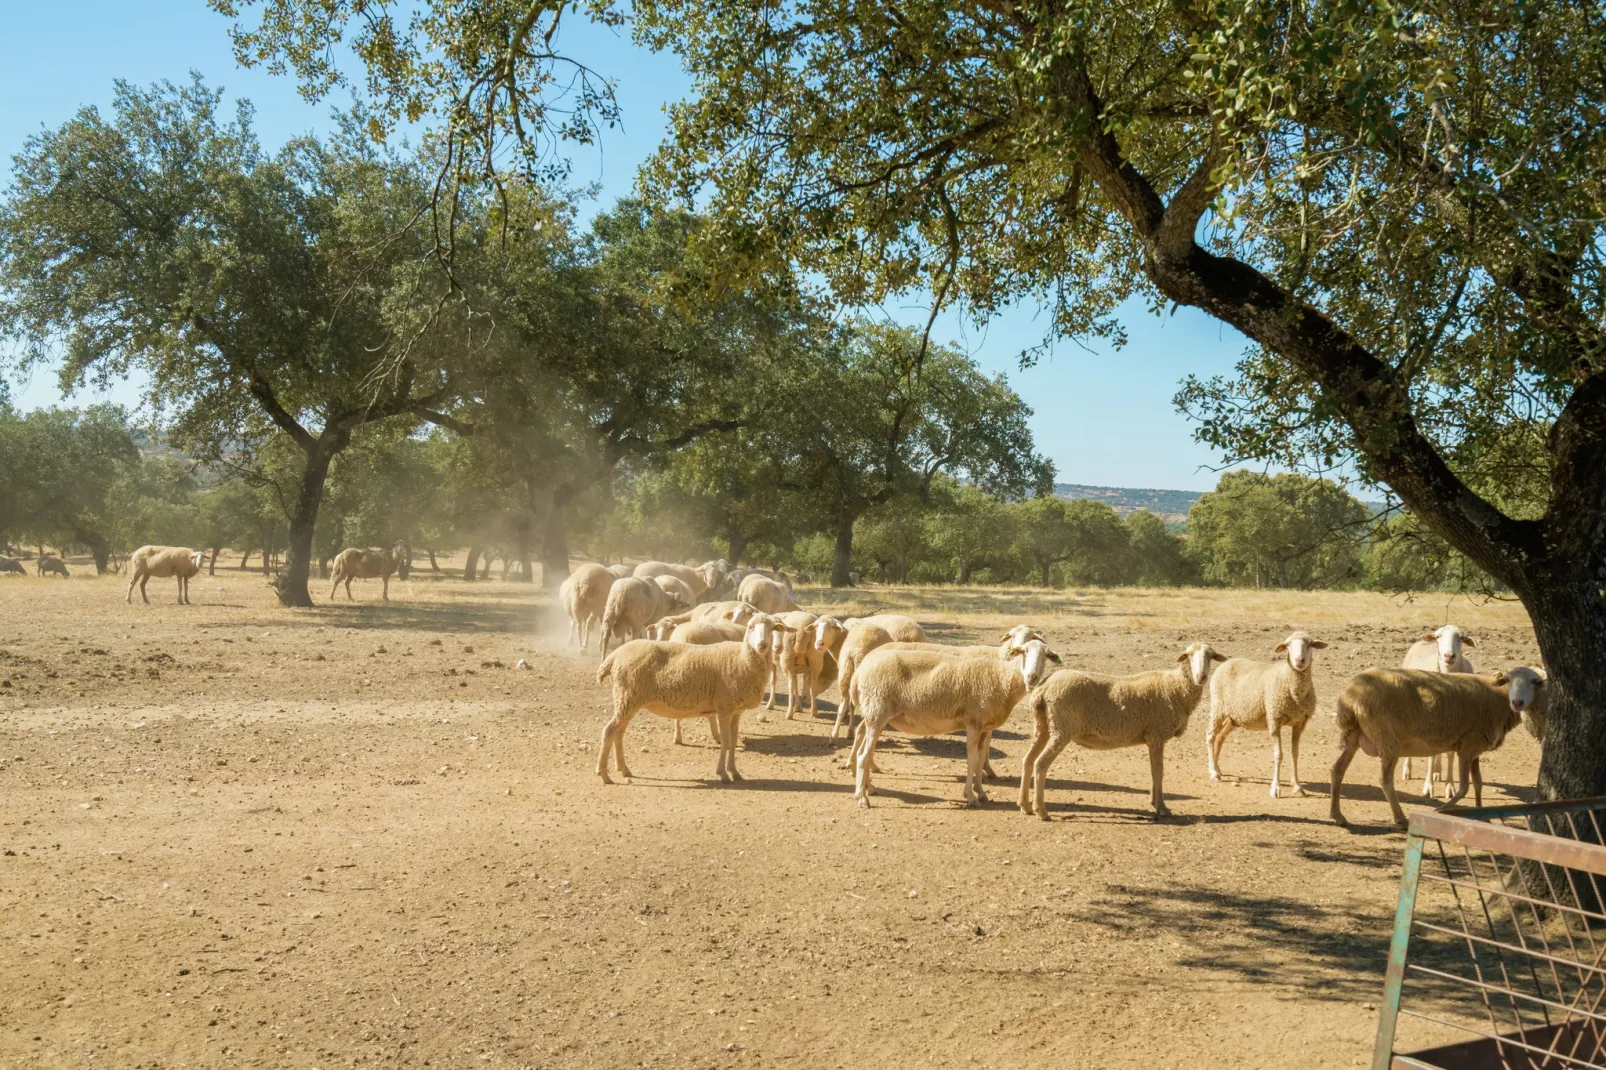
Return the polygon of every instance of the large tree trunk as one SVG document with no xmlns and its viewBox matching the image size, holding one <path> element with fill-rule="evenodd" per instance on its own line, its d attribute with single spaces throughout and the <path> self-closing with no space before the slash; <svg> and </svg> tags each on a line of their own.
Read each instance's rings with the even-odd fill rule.
<svg viewBox="0 0 1606 1070">
<path fill-rule="evenodd" d="M 958 562 L 955 579 L 955 583 L 959 585 L 967 585 L 970 583 L 973 566 L 973 562 L 967 557 L 961 557 Z"/>
<path fill-rule="evenodd" d="M 482 548 L 476 545 L 471 545 L 468 549 L 463 575 L 463 580 L 473 582 L 477 577 L 478 563 Z"/>
<path fill-rule="evenodd" d="M 289 525 L 287 548 L 284 567 L 275 583 L 277 596 L 283 605 L 291 607 L 311 607 L 313 603 L 308 589 L 316 521 L 331 461 L 335 451 L 328 448 L 320 441 L 317 447 L 308 453 Z"/>
<path fill-rule="evenodd" d="M 843 511 L 838 519 L 830 581 L 832 588 L 850 586 L 850 581 L 854 515 L 848 511 Z"/>
<path fill-rule="evenodd" d="M 213 547 L 208 566 L 208 576 L 214 576 L 218 557 L 221 551 L 221 547 Z"/>
<path fill-rule="evenodd" d="M 728 545 L 728 559 L 733 567 L 739 567 L 742 557 L 745 553 L 750 540 L 736 527 L 732 526 L 727 531 Z"/>
<path fill-rule="evenodd" d="M 108 571 L 110 559 L 110 548 L 104 541 L 97 538 L 92 538 L 84 540 L 88 543 L 98 576 L 103 575 Z"/>
<path fill-rule="evenodd" d="M 1544 800 L 1606 795 L 1606 762 L 1601 759 L 1606 746 L 1606 672 L 1606 607 L 1592 578 L 1579 569 L 1575 575 L 1558 577 L 1557 582 L 1520 593 L 1531 616 L 1547 675 L 1548 714 L 1537 786 Z"/>
<path fill-rule="evenodd" d="M 550 507 L 547 512 L 542 535 L 541 560 L 543 571 L 543 586 L 548 590 L 556 590 L 569 575 L 569 551 L 566 529 L 566 510 L 570 496 L 566 489 L 560 488 L 553 495 Z"/>
<path fill-rule="evenodd" d="M 248 562 L 254 551 L 250 547 L 243 552 L 238 569 L 244 571 L 248 566 Z"/>
<path fill-rule="evenodd" d="M 1039 560 L 1041 583 L 1043 587 L 1047 588 L 1052 586 L 1051 577 L 1052 562 L 1045 558 Z"/>
</svg>

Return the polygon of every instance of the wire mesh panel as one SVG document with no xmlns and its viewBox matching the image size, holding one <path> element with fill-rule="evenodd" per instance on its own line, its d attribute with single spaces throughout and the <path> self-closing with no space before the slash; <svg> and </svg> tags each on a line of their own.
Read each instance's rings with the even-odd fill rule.
<svg viewBox="0 0 1606 1070">
<path fill-rule="evenodd" d="M 1606 847 L 1602 836 L 1606 798 L 1543 804 L 1421 812 L 1412 816 L 1373 1063 L 1374 1069 L 1515 1070 L 1606 1069 Z"/>
</svg>

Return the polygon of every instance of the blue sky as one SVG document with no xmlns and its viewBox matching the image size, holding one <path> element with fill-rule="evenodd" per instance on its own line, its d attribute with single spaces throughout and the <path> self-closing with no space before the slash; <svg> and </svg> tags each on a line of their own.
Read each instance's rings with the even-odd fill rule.
<svg viewBox="0 0 1606 1070">
<path fill-rule="evenodd" d="M 1018 370 L 1018 353 L 1042 340 L 1045 319 L 1029 304 L 1015 308 L 979 331 L 948 317 L 939 322 L 939 333 L 961 346 L 990 371 L 1004 373 L 1035 410 L 1032 426 L 1040 449 L 1055 461 L 1061 482 L 1203 490 L 1215 485 L 1218 456 L 1192 439 L 1192 425 L 1170 406 L 1178 381 L 1190 372 L 1208 375 L 1230 371 L 1245 343 L 1235 331 L 1187 308 L 1160 320 L 1137 304 L 1123 311 L 1130 342 L 1123 350 L 1061 343 L 1037 367 Z M 107 105 L 116 77 L 139 83 L 186 80 L 191 70 L 256 105 L 258 133 L 269 148 L 300 132 L 328 129 L 330 104 L 307 104 L 289 80 L 235 67 L 224 20 L 198 0 L 52 0 L 46 3 L 9 3 L 0 19 L 12 46 L 0 71 L 0 151 L 8 162 L 33 132 L 62 123 L 84 104 Z M 599 147 L 575 153 L 575 184 L 600 183 L 602 193 L 584 215 L 630 191 L 638 163 L 650 153 L 664 133 L 664 105 L 683 96 L 689 85 L 674 58 L 637 49 L 625 35 L 574 22 L 565 27 L 565 47 L 617 81 L 625 128 L 606 133 Z M 53 374 L 42 370 L 11 393 L 25 409 L 64 403 Z M 923 325 L 927 311 L 911 303 L 882 310 L 900 319 Z M 138 400 L 137 384 L 112 389 L 111 398 L 132 405 Z M 84 390 L 67 402 L 80 405 L 99 396 Z"/>
</svg>

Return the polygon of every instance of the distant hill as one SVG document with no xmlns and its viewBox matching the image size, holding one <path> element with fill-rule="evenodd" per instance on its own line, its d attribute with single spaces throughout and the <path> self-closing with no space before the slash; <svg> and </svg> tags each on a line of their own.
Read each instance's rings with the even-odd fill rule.
<svg viewBox="0 0 1606 1070">
<path fill-rule="evenodd" d="M 1149 510 L 1172 525 L 1185 521 L 1188 510 L 1201 496 L 1203 492 L 1144 488 L 1122 488 L 1056 483 L 1053 488 L 1056 496 L 1067 499 L 1090 499 L 1108 504 L 1119 514 L 1124 516 L 1140 510 Z"/>
</svg>

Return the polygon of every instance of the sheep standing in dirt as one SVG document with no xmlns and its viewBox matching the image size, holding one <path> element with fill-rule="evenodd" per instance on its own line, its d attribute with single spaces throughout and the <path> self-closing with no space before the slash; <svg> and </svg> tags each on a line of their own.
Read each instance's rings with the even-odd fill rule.
<svg viewBox="0 0 1606 1070">
<path fill-rule="evenodd" d="M 1289 727 L 1294 796 L 1306 795 L 1298 776 L 1299 740 L 1317 705 L 1312 677 L 1313 651 L 1327 647 L 1327 643 L 1309 638 L 1303 631 L 1294 631 L 1274 649 L 1284 657 L 1271 663 L 1242 658 L 1227 659 L 1212 675 L 1209 683 L 1210 717 L 1206 737 L 1208 774 L 1211 780 L 1221 780 L 1219 758 L 1226 738 L 1236 727 L 1269 732 L 1273 746 L 1273 760 L 1269 796 L 1279 798 L 1283 727 Z"/>
<path fill-rule="evenodd" d="M 1426 633 L 1409 648 L 1402 662 L 1403 668 L 1450 673 L 1476 673 L 1476 668 L 1463 652 L 1463 647 L 1476 647 L 1474 639 L 1455 624 L 1445 624 L 1434 631 Z M 1453 754 L 1433 756 L 1427 761 L 1428 768 L 1421 793 L 1429 797 L 1433 796 L 1433 781 L 1436 777 L 1445 783 L 1446 798 L 1453 791 L 1456 774 Z M 1409 782 L 1413 777 L 1413 765 L 1411 757 L 1406 757 L 1403 764 L 1403 778 Z"/>
<path fill-rule="evenodd" d="M 613 573 L 602 566 L 592 563 L 584 563 L 576 567 L 560 588 L 560 597 L 571 622 L 570 642 L 577 640 L 582 652 L 588 649 L 592 626 L 601 623 L 606 606 L 607 597 L 616 579 Z"/>
<path fill-rule="evenodd" d="M 1341 747 L 1331 773 L 1330 816 L 1340 827 L 1349 825 L 1339 809 L 1342 779 L 1357 750 L 1381 758 L 1381 785 L 1397 826 L 1404 828 L 1408 823 L 1394 788 L 1396 761 L 1403 756 L 1427 757 L 1451 750 L 1461 759 L 1461 774 L 1451 804 L 1465 796 L 1470 775 L 1477 804 L 1481 806 L 1481 755 L 1498 748 L 1520 720 L 1534 738 L 1543 740 L 1547 702 L 1545 677 L 1531 668 L 1521 667 L 1494 676 L 1405 669 L 1373 668 L 1354 676 L 1340 695 L 1335 712 Z"/>
<path fill-rule="evenodd" d="M 740 781 L 735 762 L 741 713 L 759 704 L 771 670 L 774 633 L 786 630 L 781 622 L 764 614 L 748 623 L 742 641 L 704 646 L 642 640 L 628 642 L 604 660 L 598 671 L 599 684 L 612 680 L 612 716 L 603 729 L 597 773 L 605 784 L 612 783 L 607 772 L 611 754 L 619 773 L 627 779 L 632 775 L 625 761 L 624 736 L 631 720 L 642 710 L 675 719 L 711 715 L 717 718 L 720 753 L 716 771 L 720 781 Z"/>
<path fill-rule="evenodd" d="M 1178 667 L 1119 677 L 1069 670 L 1053 674 L 1028 700 L 1035 720 L 1035 735 L 1022 764 L 1019 806 L 1023 813 L 1049 820 L 1044 797 L 1048 771 L 1064 747 L 1072 742 L 1089 749 L 1104 750 L 1145 745 L 1149 752 L 1151 775 L 1151 803 L 1156 819 L 1169 813 L 1163 794 L 1164 744 L 1181 736 L 1202 696 L 1214 663 L 1226 659 L 1207 644 L 1195 642 L 1178 655 Z"/>
<path fill-rule="evenodd" d="M 775 709 L 779 678 L 784 677 L 788 683 L 787 719 L 792 720 L 800 703 L 800 696 L 809 686 L 814 674 L 823 666 L 823 657 L 813 646 L 813 627 L 817 619 L 816 614 L 798 610 L 784 614 L 781 619 L 792 631 L 777 634 L 778 648 L 765 709 Z M 813 702 L 812 691 L 808 701 Z"/>
<path fill-rule="evenodd" d="M 698 593 L 689 585 L 677 577 L 668 575 L 653 576 L 651 581 L 658 585 L 678 603 L 685 606 L 694 607 L 697 603 Z"/>
<path fill-rule="evenodd" d="M 850 688 L 853 677 L 861 661 L 874 649 L 889 642 L 925 642 L 928 638 L 923 628 L 911 618 L 897 614 L 883 614 L 869 617 L 846 619 L 841 625 L 847 630 L 838 655 L 838 688 L 843 700 L 839 703 L 836 721 L 830 738 L 833 742 L 844 723 L 851 729 L 854 711 Z"/>
<path fill-rule="evenodd" d="M 939 735 L 961 730 L 966 733 L 967 755 L 964 795 L 967 806 L 976 807 L 987 801 L 982 783 L 985 760 L 984 741 L 1005 722 L 1021 698 L 1047 676 L 1061 659 L 1040 640 L 1032 640 L 1009 651 L 1010 661 L 987 657 L 961 657 L 918 650 L 875 650 L 866 657 L 851 685 L 854 702 L 862 711 L 861 733 L 854 751 L 858 805 L 867 808 L 876 746 L 882 733 L 889 727 L 913 735 Z"/>
<path fill-rule="evenodd" d="M 70 578 L 66 565 L 61 559 L 53 556 L 42 556 L 37 559 L 37 575 L 42 577 L 48 574 L 58 575 L 64 578 Z"/>
<path fill-rule="evenodd" d="M 751 605 L 759 612 L 769 614 L 779 614 L 791 611 L 797 611 L 801 608 L 793 601 L 789 588 L 769 578 L 751 573 L 743 579 L 738 590 L 738 599 Z"/>
<path fill-rule="evenodd" d="M 148 545 L 138 548 L 130 557 L 131 573 L 124 604 L 130 603 L 135 585 L 138 584 L 143 602 L 149 604 L 146 587 L 150 578 L 176 577 L 178 587 L 178 604 L 189 604 L 188 590 L 189 580 L 200 572 L 205 561 L 205 552 L 183 547 Z"/>
<path fill-rule="evenodd" d="M 674 610 L 686 608 L 655 582 L 632 577 L 615 581 L 608 593 L 602 619 L 602 656 L 606 656 L 612 641 L 622 642 L 643 637 L 647 627 Z"/>
<path fill-rule="evenodd" d="M 649 633 L 656 629 L 660 631 L 656 634 L 648 634 L 650 639 L 695 645 L 711 645 L 724 642 L 740 642 L 745 637 L 746 627 L 726 620 L 693 620 L 674 625 L 666 630 L 661 630 L 670 618 L 666 618 L 649 627 Z M 674 722 L 674 744 L 683 745 L 682 727 L 683 719 L 677 718 Z M 720 737 L 717 717 L 709 714 L 708 721 L 712 737 L 717 743 Z"/>
<path fill-rule="evenodd" d="M 12 559 L 0 557 L 0 575 L 9 574 L 26 575 L 25 569 L 20 561 Z"/>
<path fill-rule="evenodd" d="M 388 602 L 388 583 L 393 572 L 404 582 L 408 577 L 410 552 L 405 541 L 398 541 L 391 549 L 375 548 L 346 548 L 333 561 L 333 582 L 330 595 L 332 600 L 343 582 L 350 602 L 355 600 L 351 592 L 351 582 L 355 579 L 382 578 L 382 599 Z"/>
</svg>

